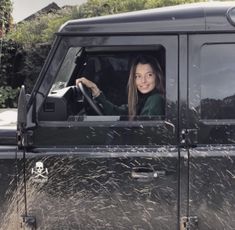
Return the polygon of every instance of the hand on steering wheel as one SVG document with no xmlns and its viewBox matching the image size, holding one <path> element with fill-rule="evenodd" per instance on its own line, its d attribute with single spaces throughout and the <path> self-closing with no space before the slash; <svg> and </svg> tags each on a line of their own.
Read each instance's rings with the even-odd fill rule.
<svg viewBox="0 0 235 230">
<path fill-rule="evenodd" d="M 100 109 L 95 103 L 92 98 L 91 98 L 89 93 L 87 92 L 88 88 L 87 90 L 86 86 L 83 85 L 82 82 L 78 82 L 78 84 L 77 85 L 80 90 L 85 98 L 88 102 L 89 104 L 98 115 L 103 115 L 103 114 Z"/>
</svg>

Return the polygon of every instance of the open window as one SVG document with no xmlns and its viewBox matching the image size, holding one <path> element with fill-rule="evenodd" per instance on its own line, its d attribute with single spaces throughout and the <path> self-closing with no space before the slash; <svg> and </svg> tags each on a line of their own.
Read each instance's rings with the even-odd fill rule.
<svg viewBox="0 0 235 230">
<path fill-rule="evenodd" d="M 92 107 L 84 96 L 79 88 L 75 86 L 75 79 L 81 77 L 85 77 L 97 84 L 99 88 L 110 102 L 118 106 L 127 104 L 128 93 L 127 90 L 128 80 L 132 61 L 138 54 L 150 55 L 154 57 L 160 64 L 163 71 L 163 76 L 165 76 L 165 48 L 161 45 L 156 45 L 154 46 L 138 46 L 128 47 L 124 46 L 116 47 L 70 47 L 67 52 L 57 74 L 55 81 L 52 86 L 46 100 L 43 105 L 40 112 L 39 119 L 42 121 L 104 121 L 130 120 L 127 115 L 118 116 L 115 114 L 107 116 L 100 116 Z M 151 116 L 149 119 L 159 120 L 164 119 L 164 114 L 161 116 Z M 145 119 L 149 118 L 139 116 L 137 120 Z M 88 96 L 92 99 L 91 93 L 87 91 Z M 165 94 L 161 97 L 165 98 Z"/>
</svg>

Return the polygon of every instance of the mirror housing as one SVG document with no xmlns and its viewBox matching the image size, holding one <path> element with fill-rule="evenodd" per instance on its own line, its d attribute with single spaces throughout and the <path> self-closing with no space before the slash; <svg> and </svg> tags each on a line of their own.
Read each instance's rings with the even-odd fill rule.
<svg viewBox="0 0 235 230">
<path fill-rule="evenodd" d="M 17 144 L 19 148 L 25 146 L 25 136 L 27 124 L 27 102 L 25 88 L 23 84 L 21 87 L 20 93 L 18 99 L 18 103 L 17 120 Z"/>
<path fill-rule="evenodd" d="M 27 102 L 25 90 L 24 84 L 23 86 L 22 84 L 18 100 L 18 105 L 17 122 L 17 130 L 19 131 L 24 131 L 27 125 Z"/>
</svg>

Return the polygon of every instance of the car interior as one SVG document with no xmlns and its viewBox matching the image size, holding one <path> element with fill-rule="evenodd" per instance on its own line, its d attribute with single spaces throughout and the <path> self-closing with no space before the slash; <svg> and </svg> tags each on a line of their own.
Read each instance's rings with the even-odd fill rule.
<svg viewBox="0 0 235 230">
<path fill-rule="evenodd" d="M 60 69 L 57 74 L 56 80 L 53 85 L 40 111 L 39 116 L 39 121 L 81 121 L 89 119 L 107 120 L 119 120 L 119 117 L 115 116 L 102 116 L 102 110 L 99 114 L 91 105 L 91 103 L 95 103 L 91 96 L 91 92 L 83 86 L 83 90 L 79 87 L 75 86 L 75 80 L 80 77 L 84 77 L 96 83 L 107 99 L 114 104 L 117 105 L 127 104 L 127 87 L 130 69 L 133 58 L 140 54 L 145 54 L 154 56 L 159 62 L 164 72 L 165 72 L 165 52 L 164 47 L 160 46 L 148 47 L 132 47 L 128 49 L 125 47 L 108 47 L 88 48 L 72 47 L 68 50 Z M 89 103 L 89 97 L 92 102 Z"/>
</svg>

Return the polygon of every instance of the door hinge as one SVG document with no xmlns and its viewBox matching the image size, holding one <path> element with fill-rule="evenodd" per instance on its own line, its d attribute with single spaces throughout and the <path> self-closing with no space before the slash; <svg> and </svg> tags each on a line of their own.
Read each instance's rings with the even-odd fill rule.
<svg viewBox="0 0 235 230">
<path fill-rule="evenodd" d="M 187 147 L 194 148 L 197 146 L 198 135 L 198 133 L 197 129 L 184 129 L 181 131 L 180 142 L 180 147 L 185 148 L 189 148 Z"/>
<path fill-rule="evenodd" d="M 36 218 L 33 216 L 24 215 L 22 216 L 23 220 L 23 223 L 21 224 L 24 224 L 24 229 L 31 230 L 36 230 Z"/>
<path fill-rule="evenodd" d="M 182 217 L 181 220 L 180 226 L 180 230 L 198 230 L 198 217 L 196 216 L 191 216 L 187 217 Z"/>
<path fill-rule="evenodd" d="M 24 132 L 22 132 L 18 131 L 17 134 L 17 144 L 19 148 L 32 146 L 33 142 L 33 132 L 32 130 L 28 130 Z"/>
</svg>

